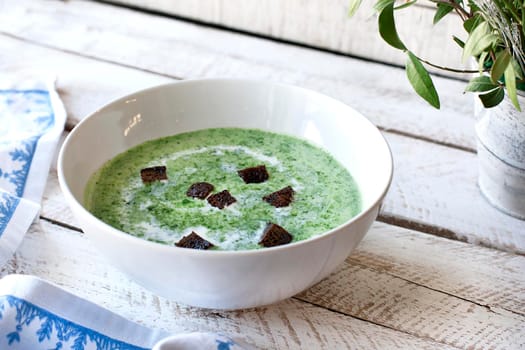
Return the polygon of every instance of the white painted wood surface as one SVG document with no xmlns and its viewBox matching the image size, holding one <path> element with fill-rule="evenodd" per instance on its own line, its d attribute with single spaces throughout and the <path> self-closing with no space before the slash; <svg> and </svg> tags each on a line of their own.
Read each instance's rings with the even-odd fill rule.
<svg viewBox="0 0 525 350">
<path fill-rule="evenodd" d="M 16 255 L 0 274 L 15 273 L 32 274 L 61 285 L 72 292 L 146 326 L 161 328 L 174 333 L 194 331 L 219 331 L 240 337 L 261 348 L 290 349 L 313 348 L 383 349 L 387 348 L 440 349 L 478 349 L 489 348 L 500 349 L 519 348 L 525 341 L 524 277 L 521 272 L 525 266 L 525 257 L 513 255 L 402 229 L 383 224 L 376 224 L 353 255 L 331 276 L 309 290 L 293 298 L 271 306 L 234 312 L 204 310 L 188 307 L 156 296 L 133 282 L 105 262 L 82 234 L 40 220 L 30 231 Z M 475 263 L 466 265 L 464 259 L 473 259 Z"/>
<path fill-rule="evenodd" d="M 352 19 L 347 16 L 350 0 L 312 0 L 308 1 L 294 0 L 231 0 L 227 1 L 215 0 L 184 0 L 180 1 L 162 0 L 108 0 L 110 2 L 133 6 L 210 23 L 275 38 L 294 42 L 375 60 L 405 66 L 405 55 L 389 46 L 378 35 L 377 16 L 373 9 L 374 0 L 365 0 Z M 465 38 L 461 22 L 457 16 L 447 16 L 436 26 L 432 25 L 435 5 L 429 1 L 420 6 L 414 6 L 409 9 L 396 12 L 397 30 L 409 49 L 436 64 L 457 68 L 466 67 L 461 61 L 461 49 L 452 40 L 453 35 Z"/>
<path fill-rule="evenodd" d="M 46 2 L 27 0 L 8 7 L 0 14 L 0 32 L 5 33 L 1 42 L 3 50 L 0 65 L 9 70 L 35 66 L 57 72 L 59 89 L 67 105 L 71 124 L 113 98 L 137 89 L 178 79 L 226 76 L 276 80 L 311 88 L 335 97 L 356 108 L 385 130 L 470 148 L 474 148 L 472 96 L 461 94 L 462 83 L 443 78 L 435 80 L 451 104 L 439 112 L 427 106 L 411 92 L 402 70 L 390 67 L 268 41 L 126 10 L 84 1 Z M 475 156 L 422 143 L 426 147 L 420 148 L 417 142 L 410 140 L 395 152 L 396 179 L 383 214 L 440 227 L 462 239 L 523 253 L 525 249 L 525 223 L 506 216 L 486 205 L 476 185 L 477 162 Z M 124 16 L 134 25 L 111 26 L 111 19 Z M 428 181 L 448 179 L 452 182 L 438 188 Z M 434 166 L 420 166 L 435 159 L 441 161 L 439 173 Z M 403 191 L 397 190 L 398 177 Z M 416 150 L 417 160 L 410 158 Z M 39 57 L 38 63 L 34 64 L 34 57 Z M 407 204 L 404 196 L 411 196 Z M 434 196 L 428 196 L 428 191 L 433 191 Z M 456 155 L 448 160 L 449 154 Z"/>
<path fill-rule="evenodd" d="M 368 235 L 350 259 L 357 259 L 361 265 L 370 267 L 399 278 L 422 284 L 431 289 L 454 295 L 482 305 L 489 305 L 495 309 L 503 309 L 525 315 L 525 275 L 522 271 L 525 267 L 525 257 L 509 253 L 428 235 L 404 229 L 399 229 L 391 225 L 376 223 L 373 236 Z M 67 206 L 59 188 L 56 172 L 51 170 L 43 200 L 42 217 L 66 224 L 79 229 L 79 224 Z M 493 292 L 500 288 L 509 292 L 501 294 Z"/>
<path fill-rule="evenodd" d="M 382 214 L 420 223 L 424 223 L 432 225 L 454 235 L 458 238 L 469 242 L 525 254 L 525 221 L 513 218 L 492 207 L 482 196 L 477 184 L 478 168 L 478 160 L 475 154 L 414 139 L 393 134 L 385 133 L 394 155 L 394 180 L 382 208 Z"/>
<path fill-rule="evenodd" d="M 395 68 L 169 19 L 90 2 L 72 0 L 67 2 L 27 0 L 15 2 L 0 0 L 0 71 L 43 70 L 56 72 L 59 92 L 69 114 L 68 127 L 72 127 L 87 114 L 114 98 L 138 89 L 181 79 L 221 76 L 246 77 L 281 81 L 309 87 L 340 99 L 360 110 L 383 129 L 394 153 L 395 177 L 381 214 L 384 219 L 440 234 L 454 233 L 458 238 L 500 249 L 491 249 L 376 222 L 359 247 L 333 275 L 303 293 L 277 304 L 260 308 L 231 312 L 196 309 L 158 297 L 136 284 L 107 263 L 81 232 L 59 189 L 55 168 L 51 169 L 42 205 L 42 219 L 33 225 L 13 259 L 0 270 L 0 276 L 12 273 L 32 274 L 56 283 L 75 293 L 139 323 L 176 333 L 192 331 L 218 331 L 243 338 L 261 349 L 525 349 L 525 223 L 502 215 L 482 200 L 476 185 L 476 155 L 462 148 L 474 148 L 470 99 L 461 94 L 462 83 L 444 78 L 436 79 L 449 98 L 443 112 L 434 112 L 409 91 L 402 70 Z"/>
<path fill-rule="evenodd" d="M 475 143 L 473 124 L 473 100 L 471 95 L 463 94 L 464 84 L 450 79 L 435 78 L 435 83 L 441 95 L 443 108 L 436 111 L 414 93 L 406 79 L 404 71 L 386 66 L 224 31 L 196 26 L 197 25 L 86 1 L 53 1 L 25 0 L 17 1 L 14 7 L 9 0 L 0 0 L 0 34 L 17 39 L 12 41 L 2 52 L 0 59 L 12 64 L 13 59 L 4 58 L 4 54 L 19 57 L 21 51 L 26 60 L 33 58 L 33 53 L 49 57 L 51 52 L 40 47 L 51 47 L 68 53 L 145 71 L 176 79 L 189 79 L 211 77 L 236 77 L 271 80 L 298 85 L 316 90 L 341 100 L 357 109 L 383 128 L 401 131 L 442 142 L 455 144 L 474 149 Z M 43 59 L 49 63 L 49 68 L 60 71 L 62 66 Z M 95 69 L 91 74 L 94 81 L 102 80 Z M 115 23 L 114 18 L 125 18 L 128 20 Z M 137 83 L 130 80 L 123 85 Z"/>
<path fill-rule="evenodd" d="M 489 206 L 481 196 L 477 184 L 477 160 L 474 154 L 394 135 L 401 133 L 446 144 L 450 143 L 467 148 L 474 148 L 472 96 L 462 94 L 463 83 L 444 78 L 436 79 L 439 88 L 450 101 L 440 112 L 424 104 L 410 89 L 402 70 L 371 63 L 209 28 L 204 28 L 178 21 L 85 1 L 47 2 L 28 0 L 5 8 L 0 14 L 1 51 L 0 67 L 8 70 L 23 69 L 28 67 L 55 71 L 58 77 L 57 85 L 69 113 L 71 125 L 113 98 L 138 89 L 179 79 L 226 76 L 274 80 L 308 87 L 335 97 L 353 106 L 385 130 L 393 132 L 386 134 L 394 151 L 395 171 L 393 184 L 382 213 L 386 216 L 432 226 L 432 231 L 453 235 L 467 241 L 525 254 L 525 222 L 507 216 Z M 110 18 L 129 18 L 114 28 Z M 40 57 L 35 64 L 34 57 Z"/>
</svg>

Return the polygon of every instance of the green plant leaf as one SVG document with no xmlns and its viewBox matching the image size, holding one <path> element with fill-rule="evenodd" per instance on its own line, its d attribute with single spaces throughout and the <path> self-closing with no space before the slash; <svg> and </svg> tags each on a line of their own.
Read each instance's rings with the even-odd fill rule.
<svg viewBox="0 0 525 350">
<path fill-rule="evenodd" d="M 416 56 L 411 52 L 407 50 L 407 56 L 406 71 L 408 79 L 412 86 L 415 91 L 430 104 L 434 107 L 438 109 L 440 108 L 440 104 L 439 97 L 429 74 L 425 68 Z"/>
<path fill-rule="evenodd" d="M 478 70 L 480 74 L 484 72 L 485 71 L 486 61 L 486 60 L 489 56 L 489 52 L 485 51 L 481 53 L 478 58 Z"/>
<path fill-rule="evenodd" d="M 394 7 L 394 10 L 400 10 L 408 7 L 411 6 L 417 2 L 417 0 L 411 0 L 406 2 L 401 5 Z"/>
<path fill-rule="evenodd" d="M 476 4 L 475 1 L 471 0 L 467 0 L 468 6 L 470 7 L 471 13 L 477 14 L 475 13 L 479 12 L 479 8 Z M 460 1 L 461 4 L 464 8 L 463 4 L 463 1 Z"/>
<path fill-rule="evenodd" d="M 503 99 L 505 94 L 504 93 L 504 89 L 501 87 L 497 87 L 499 88 L 490 91 L 484 94 L 479 95 L 479 97 L 483 104 L 485 108 L 490 108 L 495 106 L 499 104 Z"/>
<path fill-rule="evenodd" d="M 477 56 L 484 50 L 498 41 L 499 37 L 495 34 L 490 33 L 490 28 L 488 22 L 482 22 L 470 33 L 469 37 L 466 42 L 463 50 L 463 54 L 462 58 L 463 62 L 468 58 L 472 56 Z"/>
<path fill-rule="evenodd" d="M 524 79 L 523 73 L 520 66 L 516 60 L 514 59 L 512 59 L 511 63 L 513 66 L 514 72 L 516 76 L 517 79 Z"/>
<path fill-rule="evenodd" d="M 470 92 L 483 92 L 493 90 L 499 87 L 499 85 L 493 83 L 490 77 L 483 75 L 484 76 L 480 76 L 472 78 L 469 82 L 465 88 L 465 91 Z"/>
<path fill-rule="evenodd" d="M 378 21 L 379 32 L 381 36 L 385 42 L 394 47 L 401 50 L 406 50 L 405 46 L 399 37 L 396 29 L 394 15 L 394 2 L 391 1 L 387 6 L 383 8 L 379 14 Z"/>
<path fill-rule="evenodd" d="M 498 82 L 503 75 L 507 68 L 510 64 L 511 59 L 511 55 L 508 49 L 503 51 L 502 51 L 498 54 L 490 72 L 491 78 L 494 83 Z"/>
<path fill-rule="evenodd" d="M 395 3 L 395 0 L 378 0 L 374 5 L 374 9 L 379 13 L 381 13 L 387 6 L 392 5 Z"/>
<path fill-rule="evenodd" d="M 449 5 L 445 3 L 439 3 L 438 2 L 437 7 L 433 20 L 433 23 L 434 25 L 438 23 L 441 19 L 453 10 L 453 6 Z"/>
<path fill-rule="evenodd" d="M 463 26 L 467 33 L 471 33 L 473 29 L 477 27 L 477 26 L 480 22 L 481 18 L 479 15 L 474 15 L 474 16 L 464 21 Z"/>
<path fill-rule="evenodd" d="M 506 69 L 504 73 L 505 83 L 507 90 L 508 95 L 513 104 L 518 111 L 521 111 L 517 96 L 516 83 L 516 73 L 515 75 L 513 64 L 508 64 Z"/>
<path fill-rule="evenodd" d="M 348 11 L 348 15 L 349 17 L 353 17 L 357 11 L 360 6 L 362 2 L 362 0 L 350 0 L 349 5 Z"/>
<path fill-rule="evenodd" d="M 453 36 L 453 40 L 463 49 L 465 45 L 465 44 L 462 40 L 455 36 Z"/>
</svg>

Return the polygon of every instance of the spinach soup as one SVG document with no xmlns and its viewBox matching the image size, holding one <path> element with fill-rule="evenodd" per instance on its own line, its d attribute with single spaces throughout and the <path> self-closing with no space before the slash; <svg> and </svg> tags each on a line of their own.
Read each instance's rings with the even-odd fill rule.
<svg viewBox="0 0 525 350">
<path fill-rule="evenodd" d="M 200 130 L 152 140 L 136 146 L 108 161 L 90 178 L 85 194 L 85 203 L 88 210 L 107 224 L 135 236 L 161 243 L 201 249 L 239 250 L 256 249 L 303 240 L 322 233 L 344 223 L 360 211 L 361 204 L 359 191 L 350 173 L 327 152 L 309 142 L 292 136 L 253 129 L 229 128 L 217 128 Z"/>
</svg>

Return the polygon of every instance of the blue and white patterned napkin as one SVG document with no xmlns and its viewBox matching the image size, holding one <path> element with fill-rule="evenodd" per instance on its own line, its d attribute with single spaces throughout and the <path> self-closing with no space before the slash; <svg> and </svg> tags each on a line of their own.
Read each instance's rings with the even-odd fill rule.
<svg viewBox="0 0 525 350">
<path fill-rule="evenodd" d="M 66 116 L 64 108 L 54 88 L 54 79 L 41 80 L 19 75 L 11 76 L 3 73 L 0 77 L 0 266 L 4 264 L 15 252 L 29 227 L 39 212 L 40 204 L 51 162 L 54 156 L 57 144 L 64 127 Z"/>
<path fill-rule="evenodd" d="M 125 319 L 103 308 L 69 293 L 58 287 L 35 277 L 20 275 L 8 275 L 0 280 L 0 349 L 27 350 L 96 350 L 144 350 L 148 349 L 161 350 L 205 349 L 222 350 L 240 350 L 248 348 L 231 338 L 213 333 L 189 333 L 169 337 L 167 332 L 150 329 Z"/>
</svg>

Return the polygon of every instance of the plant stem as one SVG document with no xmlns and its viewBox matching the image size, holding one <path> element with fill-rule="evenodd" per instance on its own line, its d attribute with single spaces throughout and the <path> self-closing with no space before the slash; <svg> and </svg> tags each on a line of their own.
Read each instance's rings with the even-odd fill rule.
<svg viewBox="0 0 525 350">
<path fill-rule="evenodd" d="M 452 0 L 428 0 L 431 2 L 438 4 L 445 4 L 450 6 L 454 8 L 463 21 L 471 17 L 471 14 L 464 9 L 463 7 Z"/>
<path fill-rule="evenodd" d="M 471 73 L 479 73 L 479 70 L 457 69 L 444 66 L 441 66 L 430 62 L 417 56 L 416 56 L 418 60 L 432 67 L 442 70 L 458 73 L 466 73 L 464 74 Z M 488 70 L 483 70 L 486 71 Z"/>
</svg>

